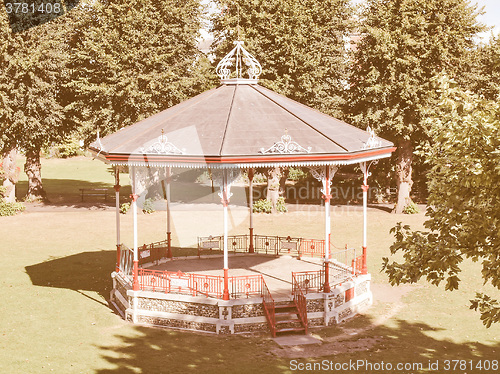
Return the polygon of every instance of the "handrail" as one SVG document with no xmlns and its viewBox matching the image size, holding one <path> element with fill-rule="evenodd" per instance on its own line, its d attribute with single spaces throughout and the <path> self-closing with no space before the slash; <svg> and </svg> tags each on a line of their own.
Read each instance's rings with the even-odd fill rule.
<svg viewBox="0 0 500 374">
<path fill-rule="evenodd" d="M 266 317 L 273 337 L 276 337 L 276 330 L 275 309 L 275 302 L 270 292 L 268 287 L 263 278 L 262 279 L 262 292 L 263 304 Z"/>
<path fill-rule="evenodd" d="M 307 300 L 299 284 L 296 279 L 295 274 L 292 273 L 292 291 L 294 302 L 297 308 L 299 316 L 303 325 L 305 329 L 305 333 L 307 334 L 308 327 L 307 310 Z"/>
<path fill-rule="evenodd" d="M 120 243 L 120 254 L 119 269 L 122 274 L 130 281 L 131 281 L 133 265 L 133 251 L 128 247 L 122 243 L 121 245 Z"/>
</svg>

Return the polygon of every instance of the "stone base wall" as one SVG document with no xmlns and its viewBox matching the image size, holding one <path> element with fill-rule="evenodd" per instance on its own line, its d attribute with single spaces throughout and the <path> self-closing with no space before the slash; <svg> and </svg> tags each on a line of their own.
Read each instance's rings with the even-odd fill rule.
<svg viewBox="0 0 500 374">
<path fill-rule="evenodd" d="M 262 303 L 262 298 L 258 297 L 237 299 L 226 301 L 212 298 L 145 291 L 133 291 L 130 286 L 119 274 L 113 273 L 113 289 L 111 293 L 111 301 L 115 307 L 125 319 L 136 323 L 220 334 L 267 332 L 269 328 Z M 370 275 L 363 275 L 336 287 L 329 293 L 311 293 L 306 295 L 309 327 L 323 327 L 339 323 L 354 316 L 372 304 L 372 295 L 370 289 Z"/>
</svg>

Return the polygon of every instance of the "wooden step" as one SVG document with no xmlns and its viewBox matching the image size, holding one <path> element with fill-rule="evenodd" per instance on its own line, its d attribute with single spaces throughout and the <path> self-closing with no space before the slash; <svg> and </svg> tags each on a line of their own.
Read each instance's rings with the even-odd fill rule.
<svg viewBox="0 0 500 374">
<path fill-rule="evenodd" d="M 279 324 L 292 323 L 301 323 L 301 320 L 298 318 L 291 318 L 293 319 L 280 320 L 275 322 L 277 326 Z"/>
<path fill-rule="evenodd" d="M 305 334 L 305 328 L 303 327 L 288 327 L 286 328 L 280 328 L 282 329 L 276 328 L 276 331 L 275 329 L 276 334 L 282 333 L 295 332 L 304 332 Z"/>
</svg>

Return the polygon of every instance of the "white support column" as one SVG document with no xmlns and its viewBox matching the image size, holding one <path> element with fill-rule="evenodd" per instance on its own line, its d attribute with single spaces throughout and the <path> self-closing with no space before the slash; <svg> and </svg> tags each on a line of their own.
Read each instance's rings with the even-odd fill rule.
<svg viewBox="0 0 500 374">
<path fill-rule="evenodd" d="M 171 167 L 167 167 L 167 183 L 166 192 L 167 208 L 166 206 L 167 212 L 167 256 L 168 258 L 172 258 L 171 244 L 171 223 L 170 202 L 171 202 L 170 193 L 171 175 L 172 175 L 171 171 Z"/>
<path fill-rule="evenodd" d="M 249 187 L 249 197 L 250 217 L 250 221 L 249 234 L 250 238 L 249 243 L 249 253 L 254 253 L 254 236 L 253 229 L 254 231 L 253 224 L 253 185 L 254 171 L 253 167 L 248 169 Z"/>
<path fill-rule="evenodd" d="M 228 277 L 228 216 L 228 208 L 229 200 L 230 196 L 228 194 L 227 171 L 228 170 L 224 170 L 223 175 L 223 184 L 222 197 L 221 197 L 223 205 L 224 215 L 224 237 L 223 241 L 224 251 L 224 261 L 223 265 L 224 269 L 224 281 L 223 300 L 229 300 Z"/>
<path fill-rule="evenodd" d="M 116 221 L 116 239 L 117 257 L 115 271 L 119 272 L 120 263 L 121 259 L 121 250 L 120 227 L 120 195 L 119 172 L 119 166 L 115 166 L 115 183 L 114 187 L 115 191 L 115 199 Z"/>
<path fill-rule="evenodd" d="M 363 232 L 362 255 L 362 259 L 361 274 L 368 274 L 367 265 L 367 207 L 368 193 L 369 187 L 367 183 L 367 180 L 370 175 L 369 169 L 371 165 L 377 162 L 376 160 L 368 163 L 365 161 L 360 163 L 360 167 L 363 174 L 363 183 L 362 187 L 363 193 Z"/>
<path fill-rule="evenodd" d="M 132 179 L 132 193 L 131 197 L 132 201 L 133 225 L 133 286 L 133 290 L 135 291 L 139 290 L 138 273 L 138 237 L 137 206 L 137 201 L 138 195 L 136 194 L 137 188 L 137 183 L 135 170 L 136 171 L 135 167 L 131 167 Z"/>
<path fill-rule="evenodd" d="M 323 292 L 330 293 L 329 276 L 330 249 L 331 237 L 331 218 L 330 211 L 331 189 L 330 190 L 331 181 L 339 167 L 327 165 L 323 167 L 310 167 L 309 169 L 314 178 L 323 183 L 323 188 L 321 191 L 323 194 L 323 198 L 325 201 L 325 242 L 324 261 L 325 277 L 324 281 Z"/>
<path fill-rule="evenodd" d="M 228 260 L 228 209 L 230 198 L 233 195 L 230 191 L 232 183 L 236 180 L 239 175 L 239 169 L 216 169 L 212 171 L 212 176 L 218 183 L 220 187 L 219 196 L 223 205 L 224 210 L 224 235 L 223 239 L 224 255 L 224 279 L 223 300 L 229 300 L 229 282 L 228 271 L 229 267 Z"/>
<path fill-rule="evenodd" d="M 330 249 L 331 237 L 331 228 L 330 205 L 331 194 L 330 191 L 330 180 L 331 182 L 330 173 L 330 168 L 327 164 L 325 167 L 325 178 L 323 183 L 324 187 L 325 211 L 325 249 L 324 254 L 325 272 L 324 293 L 330 293 L 329 276 Z"/>
</svg>

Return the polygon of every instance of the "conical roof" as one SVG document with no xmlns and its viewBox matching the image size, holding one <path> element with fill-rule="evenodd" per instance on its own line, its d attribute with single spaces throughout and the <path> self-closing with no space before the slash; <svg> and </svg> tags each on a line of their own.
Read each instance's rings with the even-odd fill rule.
<svg viewBox="0 0 500 374">
<path fill-rule="evenodd" d="M 262 70 L 260 63 L 242 47 L 243 42 L 238 41 L 232 51 L 219 62 L 217 69 L 222 84 L 218 88 L 212 89 L 92 143 L 89 148 L 107 163 L 120 164 L 158 166 L 215 167 L 249 167 L 334 165 L 354 163 L 388 157 L 395 149 L 392 143 L 374 135 L 373 130 L 365 131 L 315 110 L 258 85 L 257 79 Z M 246 66 L 249 79 L 242 78 Z"/>
<path fill-rule="evenodd" d="M 178 166 L 202 166 L 206 165 L 227 167 L 268 166 L 276 164 L 285 165 L 313 165 L 357 163 L 364 160 L 388 157 L 395 150 L 393 143 L 287 98 L 257 84 L 224 84 L 98 140 L 90 145 L 90 149 L 108 162 L 115 164 L 148 164 Z"/>
</svg>

